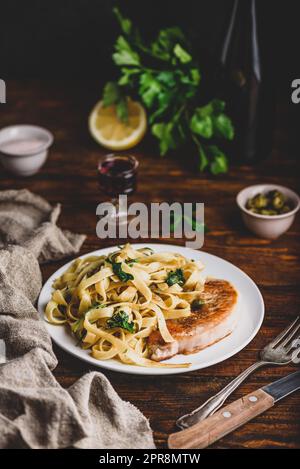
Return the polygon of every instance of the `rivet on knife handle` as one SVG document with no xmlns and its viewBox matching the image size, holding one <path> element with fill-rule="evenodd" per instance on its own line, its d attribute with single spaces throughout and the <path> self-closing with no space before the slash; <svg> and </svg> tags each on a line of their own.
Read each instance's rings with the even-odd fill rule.
<svg viewBox="0 0 300 469">
<path fill-rule="evenodd" d="M 170 435 L 168 441 L 168 447 L 176 449 L 200 449 L 208 446 L 263 412 L 274 405 L 274 399 L 261 389 L 260 389 L 228 405 L 206 419 L 186 429 Z"/>
</svg>

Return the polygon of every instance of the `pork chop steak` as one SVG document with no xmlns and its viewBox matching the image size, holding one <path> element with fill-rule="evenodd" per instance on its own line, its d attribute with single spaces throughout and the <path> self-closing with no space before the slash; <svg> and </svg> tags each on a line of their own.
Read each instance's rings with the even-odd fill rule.
<svg viewBox="0 0 300 469">
<path fill-rule="evenodd" d="M 175 340 L 170 343 L 165 343 L 158 330 L 151 333 L 148 340 L 148 346 L 152 360 L 159 361 L 167 359 L 179 353 L 185 354 L 194 353 L 211 345 L 230 334 L 236 326 L 238 318 L 237 297 L 237 292 L 233 286 L 226 280 L 210 279 L 205 282 L 204 290 L 201 297 L 205 303 L 197 310 L 192 312 L 190 316 L 184 318 L 168 320 L 166 321 L 169 332 Z"/>
</svg>

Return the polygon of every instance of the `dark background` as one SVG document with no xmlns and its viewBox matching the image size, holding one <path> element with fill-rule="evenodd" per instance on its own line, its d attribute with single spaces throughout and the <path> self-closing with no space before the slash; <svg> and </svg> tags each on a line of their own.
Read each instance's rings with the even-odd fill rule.
<svg viewBox="0 0 300 469">
<path fill-rule="evenodd" d="M 195 48 L 199 48 L 199 60 L 205 55 L 217 60 L 224 32 L 232 6 L 233 0 L 122 0 L 32 0 L 0 0 L 0 74 L 3 78 L 16 77 L 69 77 L 75 79 L 79 77 L 86 77 L 92 74 L 106 77 L 110 75 L 112 66 L 111 59 L 112 45 L 119 31 L 117 23 L 112 12 L 112 6 L 118 4 L 126 15 L 130 16 L 139 27 L 145 37 L 152 37 L 161 27 L 179 25 L 190 37 Z M 259 0 L 257 4 L 260 23 L 259 35 L 261 39 L 261 45 L 272 58 L 275 81 L 282 81 L 299 70 L 298 47 L 298 16 L 296 8 L 299 0 Z"/>
<path fill-rule="evenodd" d="M 205 76 L 210 78 L 210 68 L 218 63 L 222 41 L 232 6 L 233 0 L 121 0 L 117 2 L 112 0 L 0 0 L 0 78 L 7 80 L 7 92 L 9 100 L 9 80 L 17 79 L 65 80 L 74 82 L 78 80 L 99 81 L 99 94 L 94 98 L 99 98 L 103 82 L 114 77 L 115 70 L 111 58 L 113 44 L 120 31 L 112 11 L 112 7 L 116 4 L 138 25 L 144 37 L 152 38 L 161 27 L 179 25 L 190 38 Z M 267 80 L 274 86 L 274 99 L 282 110 L 283 122 L 291 136 L 291 141 L 297 140 L 297 128 L 295 122 L 299 122 L 300 107 L 291 103 L 291 81 L 300 76 L 299 37 L 298 0 L 258 0 L 258 11 L 260 47 L 262 51 Z"/>
</svg>

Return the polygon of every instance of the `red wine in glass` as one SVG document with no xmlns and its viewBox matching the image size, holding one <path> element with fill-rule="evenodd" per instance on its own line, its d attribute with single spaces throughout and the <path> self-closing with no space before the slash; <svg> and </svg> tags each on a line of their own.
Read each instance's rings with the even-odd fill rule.
<svg viewBox="0 0 300 469">
<path fill-rule="evenodd" d="M 101 191 L 112 198 L 116 198 L 121 194 L 129 195 L 135 192 L 137 184 L 137 174 L 138 162 L 135 157 L 128 155 L 108 155 L 101 159 L 98 166 L 98 178 Z"/>
</svg>

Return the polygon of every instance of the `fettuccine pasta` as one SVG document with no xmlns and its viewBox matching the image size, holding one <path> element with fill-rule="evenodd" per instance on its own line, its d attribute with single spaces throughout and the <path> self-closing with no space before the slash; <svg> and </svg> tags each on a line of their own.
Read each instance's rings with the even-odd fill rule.
<svg viewBox="0 0 300 469">
<path fill-rule="evenodd" d="M 198 261 L 192 261 L 177 253 L 155 253 L 149 248 L 133 249 L 129 243 L 107 256 L 91 256 L 76 259 L 62 276 L 54 281 L 52 297 L 46 307 L 45 314 L 48 321 L 56 325 L 68 325 L 84 349 L 90 349 L 93 357 L 99 360 L 117 359 L 124 363 L 148 367 L 176 367 L 189 366 L 189 364 L 164 364 L 150 360 L 147 344 L 147 339 L 151 332 L 158 329 L 164 341 L 168 343 L 174 341 L 167 327 L 167 320 L 188 317 L 191 313 L 191 303 L 200 297 L 204 287 L 204 280 L 201 275 L 203 265 Z"/>
</svg>

